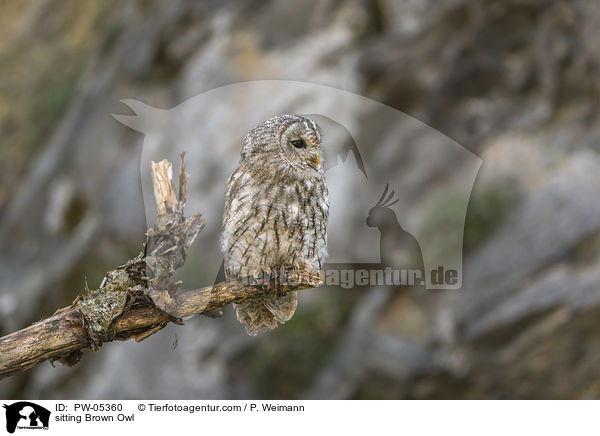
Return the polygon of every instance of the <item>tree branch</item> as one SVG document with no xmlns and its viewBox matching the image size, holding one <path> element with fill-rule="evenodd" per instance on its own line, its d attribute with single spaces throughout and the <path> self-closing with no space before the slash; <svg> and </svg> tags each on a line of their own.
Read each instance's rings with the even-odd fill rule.
<svg viewBox="0 0 600 436">
<path fill-rule="evenodd" d="M 181 283 L 170 280 L 174 272 L 184 264 L 188 249 L 204 226 L 201 216 L 184 217 L 183 210 L 186 199 L 186 179 L 183 153 L 180 157 L 179 195 L 174 191 L 172 165 L 166 159 L 158 163 L 152 162 L 152 178 L 157 211 L 156 224 L 147 231 L 147 239 L 142 252 L 137 257 L 107 273 L 99 288 L 95 290 L 85 289 L 70 306 L 57 310 L 54 315 L 19 331 L 0 338 L 0 379 L 31 368 L 45 360 L 58 361 L 67 366 L 72 366 L 79 362 L 85 349 L 95 351 L 105 342 L 135 338 L 138 342 L 160 330 L 170 322 L 181 324 L 184 317 L 197 314 L 211 313 L 228 304 L 256 298 L 275 292 L 279 293 L 316 287 L 321 284 L 320 272 L 306 267 L 294 268 L 290 266 L 258 275 L 225 282 L 195 290 L 179 291 Z"/>
</svg>

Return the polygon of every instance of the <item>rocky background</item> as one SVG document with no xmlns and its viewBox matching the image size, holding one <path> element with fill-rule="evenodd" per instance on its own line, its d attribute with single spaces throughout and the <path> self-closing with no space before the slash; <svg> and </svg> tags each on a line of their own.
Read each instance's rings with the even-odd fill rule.
<svg viewBox="0 0 600 436">
<path fill-rule="evenodd" d="M 469 205 L 465 230 L 465 272 L 463 290 L 427 294 L 395 289 L 346 290 L 327 287 L 305 298 L 292 321 L 272 333 L 255 338 L 247 337 L 229 309 L 221 319 L 193 318 L 184 327 L 170 326 L 140 344 L 129 342 L 106 344 L 100 352 L 88 355 L 74 369 L 42 365 L 26 373 L 0 382 L 0 397 L 38 399 L 233 398 L 600 398 L 600 126 L 597 114 L 600 90 L 600 3 L 592 0 L 379 0 L 207 1 L 21 0 L 0 3 L 0 336 L 19 329 L 70 303 L 86 284 L 97 286 L 105 271 L 138 253 L 146 226 L 139 171 L 141 135 L 116 122 L 110 113 L 125 113 L 121 98 L 135 98 L 155 107 L 170 108 L 201 92 L 226 84 L 255 79 L 286 79 L 324 84 L 370 97 L 416 117 L 479 155 L 484 160 Z M 442 155 L 411 186 L 415 193 L 447 182 Z M 448 221 L 451 200 L 421 211 L 425 226 L 442 226 Z"/>
</svg>

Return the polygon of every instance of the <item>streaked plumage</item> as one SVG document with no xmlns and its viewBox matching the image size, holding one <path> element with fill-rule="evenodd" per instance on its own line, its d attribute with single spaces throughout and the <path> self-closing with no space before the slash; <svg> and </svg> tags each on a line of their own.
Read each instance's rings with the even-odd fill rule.
<svg viewBox="0 0 600 436">
<path fill-rule="evenodd" d="M 244 138 L 239 168 L 233 173 L 227 182 L 222 241 L 225 273 L 227 279 L 268 271 L 284 265 L 298 265 L 307 264 L 314 269 L 321 269 L 326 255 L 327 226 L 329 203 L 322 162 L 321 134 L 315 122 L 299 116 L 285 115 L 271 118 L 255 128 Z M 246 327 L 249 334 L 255 335 L 262 331 L 273 329 L 291 318 L 296 308 L 298 298 L 295 291 L 235 305 L 237 317 Z"/>
</svg>

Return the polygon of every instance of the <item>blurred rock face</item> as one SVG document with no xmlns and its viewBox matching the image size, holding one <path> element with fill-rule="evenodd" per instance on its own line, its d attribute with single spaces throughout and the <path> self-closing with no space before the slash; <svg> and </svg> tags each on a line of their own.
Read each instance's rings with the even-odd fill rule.
<svg viewBox="0 0 600 436">
<path fill-rule="evenodd" d="M 96 286 L 105 270 L 126 260 L 138 251 L 146 227 L 140 172 L 142 136 L 116 122 L 110 113 L 128 114 L 120 99 L 135 99 L 157 108 L 170 108 L 213 88 L 246 80 L 277 79 L 317 83 L 367 96 L 410 114 L 477 153 L 484 161 L 466 214 L 464 276 L 462 291 L 428 292 L 416 289 L 323 289 L 301 293 L 300 310 L 287 326 L 257 339 L 248 338 L 229 312 L 220 320 L 193 319 L 183 328 L 171 327 L 141 344 L 109 344 L 74 369 L 41 366 L 21 377 L 0 382 L 0 390 L 8 398 L 253 398 L 597 398 L 600 394 L 600 337 L 597 326 L 600 298 L 597 285 L 600 228 L 597 99 L 597 39 L 600 5 L 582 0 L 568 3 L 457 0 L 400 2 L 381 0 L 340 2 L 129 2 L 116 8 L 116 2 L 25 2 L 18 9 L 5 2 L 0 7 L 0 133 L 4 139 L 0 154 L 0 333 L 7 334 L 69 303 L 85 285 Z M 401 157 L 387 155 L 383 146 L 362 153 L 389 165 L 402 181 L 399 203 L 412 205 L 403 218 L 425 234 L 448 225 L 455 203 L 444 189 L 460 175 L 460 163 L 443 154 L 428 154 L 425 139 L 418 131 L 402 127 L 375 137 L 377 120 L 362 112 L 353 128 L 380 144 L 398 144 Z M 197 138 L 191 134 L 176 138 L 179 146 L 190 150 L 189 168 L 196 192 L 206 194 L 187 210 L 219 219 L 223 188 L 215 176 L 240 157 L 234 138 L 228 138 L 211 156 L 193 155 Z M 220 145 L 220 130 L 245 127 L 249 120 L 231 120 L 231 108 L 216 105 L 205 109 L 206 118 L 186 122 L 219 126 L 209 138 Z M 210 262 L 206 253 L 198 252 L 180 273 L 184 282 Z M 277 112 L 290 105 L 289 95 L 280 92 L 261 105 Z M 331 143 L 351 143 L 346 131 L 332 127 Z M 167 156 L 173 151 L 166 140 L 153 145 L 155 154 Z M 455 242 L 447 231 L 447 239 L 435 238 L 440 250 Z M 378 192 L 388 181 L 372 176 Z"/>
</svg>

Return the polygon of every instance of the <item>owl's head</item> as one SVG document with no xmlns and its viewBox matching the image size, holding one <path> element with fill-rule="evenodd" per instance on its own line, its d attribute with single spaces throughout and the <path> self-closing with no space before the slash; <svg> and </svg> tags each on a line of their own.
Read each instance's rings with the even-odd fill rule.
<svg viewBox="0 0 600 436">
<path fill-rule="evenodd" d="M 252 130 L 244 139 L 244 145 L 242 151 L 242 160 L 253 165 L 267 165 L 271 169 L 278 169 L 286 173 L 300 174 L 314 172 L 323 173 L 321 141 L 321 133 L 319 127 L 313 120 L 295 115 L 283 115 L 270 118 Z"/>
</svg>

